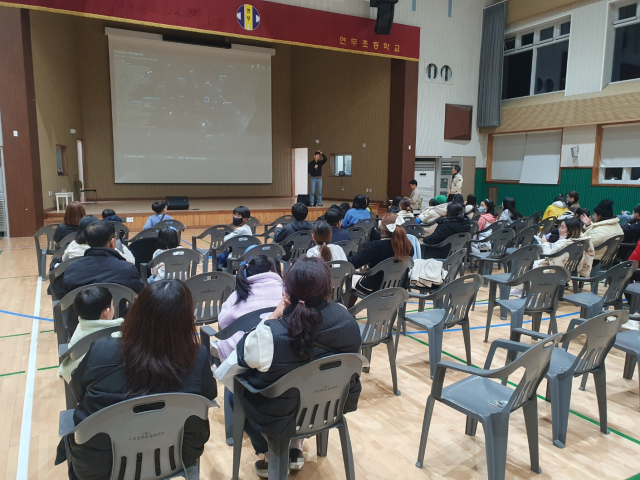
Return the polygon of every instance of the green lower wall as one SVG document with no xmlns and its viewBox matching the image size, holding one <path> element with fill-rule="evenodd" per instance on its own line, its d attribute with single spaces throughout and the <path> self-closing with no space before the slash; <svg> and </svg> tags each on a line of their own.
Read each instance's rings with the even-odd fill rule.
<svg viewBox="0 0 640 480">
<path fill-rule="evenodd" d="M 560 192 L 564 195 L 570 190 L 576 190 L 580 197 L 579 204 L 583 207 L 588 208 L 592 211 L 594 206 L 598 204 L 603 198 L 609 198 L 614 201 L 614 213 L 619 214 L 623 210 L 631 211 L 634 207 L 640 203 L 640 187 L 629 187 L 591 186 L 591 169 L 585 168 L 569 168 L 561 169 L 560 185 L 505 184 L 486 182 L 486 168 L 477 168 L 475 174 L 475 192 L 479 202 L 488 196 L 488 187 L 497 187 L 497 198 L 500 203 L 504 197 L 510 196 L 516 200 L 517 209 L 524 215 L 529 215 L 539 210 L 544 210 Z"/>
</svg>

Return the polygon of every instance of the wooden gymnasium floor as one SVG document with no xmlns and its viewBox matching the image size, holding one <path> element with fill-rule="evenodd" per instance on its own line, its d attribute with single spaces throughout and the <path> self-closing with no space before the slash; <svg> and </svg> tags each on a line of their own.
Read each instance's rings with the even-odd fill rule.
<svg viewBox="0 0 640 480">
<path fill-rule="evenodd" d="M 56 376 L 57 358 L 56 338 L 53 332 L 51 300 L 46 293 L 47 282 L 38 280 L 32 237 L 0 241 L 0 388 L 0 478 L 66 479 L 66 465 L 54 467 L 59 411 L 64 408 L 63 382 Z M 362 376 L 363 389 L 358 411 L 348 415 L 357 479 L 442 479 L 487 479 L 483 432 L 481 427 L 475 439 L 464 435 L 464 416 L 441 404 L 436 405 L 423 469 L 419 470 L 415 465 L 425 402 L 430 390 L 427 338 L 425 333 L 413 332 L 401 340 L 397 357 L 400 397 L 392 395 L 388 358 L 384 346 L 374 350 L 371 373 Z M 637 371 L 632 381 L 622 379 L 623 356 L 613 349 L 608 360 L 608 400 L 610 435 L 599 433 L 596 397 L 591 379 L 586 392 L 580 392 L 576 381 L 573 388 L 567 447 L 561 450 L 551 444 L 551 405 L 539 400 L 540 456 L 542 475 L 531 473 L 522 412 L 516 412 L 511 418 L 507 464 L 507 479 L 626 479 L 640 473 L 640 421 Z M 222 409 L 214 409 L 210 411 L 211 433 L 201 464 L 202 479 L 226 479 L 231 475 L 232 449 L 225 444 Z M 307 480 L 345 478 L 338 434 L 331 433 L 328 457 L 317 458 L 314 441 L 309 439 L 304 448 L 306 466 L 292 477 Z M 483 342 L 486 306 L 481 301 L 471 316 L 473 363 L 482 366 L 489 346 Z M 465 357 L 461 331 L 447 331 L 444 338 L 444 359 L 454 361 Z M 256 459 L 245 436 L 241 478 L 254 479 L 253 463 Z M 564 303 L 558 312 L 560 331 L 564 330 L 577 310 Z M 509 329 L 495 316 L 489 340 L 506 337 Z M 459 374 L 451 374 L 446 383 L 463 377 Z M 187 239 L 201 231 L 195 229 L 183 236 Z M 479 301 L 487 298 L 486 288 L 481 290 Z M 494 365 L 503 364 L 505 357 L 501 354 Z M 538 393 L 543 394 L 547 384 L 543 382 Z"/>
</svg>

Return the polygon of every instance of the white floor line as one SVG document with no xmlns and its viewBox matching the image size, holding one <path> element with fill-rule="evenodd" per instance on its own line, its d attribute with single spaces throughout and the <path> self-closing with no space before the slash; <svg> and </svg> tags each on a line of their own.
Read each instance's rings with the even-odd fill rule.
<svg viewBox="0 0 640 480">
<path fill-rule="evenodd" d="M 36 361 L 39 326 L 39 320 L 33 318 L 31 337 L 27 375 L 20 438 L 18 462 L 16 480 L 27 480 L 28 474 L 32 417 L 34 389 L 36 369 Z M 33 317 L 38 317 L 40 313 L 42 286 L 42 278 L 38 276 Z"/>
</svg>

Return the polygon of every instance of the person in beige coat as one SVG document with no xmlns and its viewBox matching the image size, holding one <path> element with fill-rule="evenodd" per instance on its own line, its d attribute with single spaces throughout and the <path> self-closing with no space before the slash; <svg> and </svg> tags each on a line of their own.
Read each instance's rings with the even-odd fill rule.
<svg viewBox="0 0 640 480">
<path fill-rule="evenodd" d="M 463 178 L 461 174 L 461 168 L 458 164 L 452 167 L 453 176 L 448 193 L 448 197 L 447 201 L 451 202 L 455 194 L 461 194 L 462 190 Z"/>
<path fill-rule="evenodd" d="M 582 234 L 582 225 L 579 219 L 569 219 L 561 222 L 559 228 L 559 239 L 554 243 L 550 243 L 543 237 L 541 241 L 542 253 L 546 255 L 550 255 L 558 252 L 574 242 L 585 238 Z M 594 259 L 595 252 L 593 244 L 590 242 L 589 246 L 582 258 L 577 269 L 577 275 L 583 277 L 589 277 L 590 275 Z M 545 258 L 538 260 L 534 263 L 534 268 L 545 266 L 560 266 L 565 267 L 569 257 L 568 253 L 558 257 L 552 258 Z"/>
<path fill-rule="evenodd" d="M 421 223 L 425 229 L 425 233 L 429 235 L 435 231 L 437 225 L 435 224 L 436 220 L 442 217 L 446 217 L 447 209 L 446 197 L 443 194 L 434 199 L 437 203 L 437 205 L 426 207 L 419 216 Z"/>
<path fill-rule="evenodd" d="M 613 214 L 613 201 L 609 199 L 603 199 L 595 208 L 592 216 L 593 220 L 584 214 L 579 218 L 585 226 L 584 235 L 590 238 L 595 249 L 609 239 L 614 236 L 625 234 L 619 224 L 620 220 Z M 599 261 L 604 253 L 604 249 L 596 252 L 594 260 Z"/>
</svg>

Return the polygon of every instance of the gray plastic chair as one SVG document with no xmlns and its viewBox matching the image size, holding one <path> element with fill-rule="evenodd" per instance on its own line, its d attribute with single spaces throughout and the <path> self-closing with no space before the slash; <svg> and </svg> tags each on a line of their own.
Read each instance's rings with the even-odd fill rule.
<svg viewBox="0 0 640 480">
<path fill-rule="evenodd" d="M 446 258 L 453 252 L 458 251 L 462 249 L 466 249 L 471 239 L 471 233 L 457 233 L 452 235 L 443 241 L 439 243 L 434 245 L 428 244 L 422 244 L 421 247 L 423 257 L 427 256 L 427 252 L 431 249 L 440 249 L 448 246 L 450 247 Z"/>
<path fill-rule="evenodd" d="M 531 215 L 530 218 L 530 223 L 531 225 L 535 225 L 539 224 L 544 213 L 542 210 L 539 210 Z"/>
<path fill-rule="evenodd" d="M 240 267 L 240 264 L 245 261 L 254 256 L 263 255 L 272 259 L 277 266 L 279 262 L 282 262 L 282 258 L 285 254 L 284 248 L 278 244 L 262 244 L 254 246 L 248 249 L 239 257 L 231 262 L 228 261 L 227 270 L 234 275 Z"/>
<path fill-rule="evenodd" d="M 491 245 L 491 250 L 487 252 L 480 252 L 478 253 L 470 252 L 469 256 L 478 260 L 478 273 L 484 276 L 492 273 L 494 263 L 499 262 L 507 255 L 507 248 L 513 239 L 515 235 L 514 231 L 508 228 L 505 228 L 495 231 L 487 238 L 480 240 L 471 240 L 470 243 L 484 243 L 489 242 Z"/>
<path fill-rule="evenodd" d="M 187 227 L 183 223 L 179 221 L 174 219 L 164 220 L 158 223 L 153 226 L 154 229 L 160 230 L 164 228 L 172 228 L 176 230 L 178 235 L 179 240 L 181 240 L 181 234 Z"/>
<path fill-rule="evenodd" d="M 203 260 L 202 254 L 194 250 L 182 248 L 176 248 L 167 250 L 157 256 L 148 263 L 140 263 L 141 278 L 146 281 L 148 277 L 148 270 L 156 266 L 162 262 L 165 266 L 165 279 L 185 280 L 193 276 L 197 273 L 197 267 Z"/>
<path fill-rule="evenodd" d="M 256 246 L 262 244 L 256 236 L 250 235 L 243 235 L 239 236 L 233 237 L 224 242 L 216 251 L 216 253 L 221 253 L 227 250 L 231 251 L 227 259 L 227 269 L 229 269 L 229 265 L 233 266 L 233 261 L 242 256 L 250 246 Z M 218 265 L 215 256 L 212 260 L 212 271 L 218 270 Z"/>
<path fill-rule="evenodd" d="M 413 235 L 417 238 L 421 238 L 425 237 L 425 233 L 424 229 L 421 225 L 413 224 L 406 224 L 406 223 L 402 226 L 404 227 L 407 234 L 409 234 Z"/>
<path fill-rule="evenodd" d="M 368 219 L 363 219 L 358 221 L 352 226 L 363 228 L 366 232 L 366 242 L 367 244 L 370 240 L 372 230 L 377 226 L 377 220 L 374 218 L 370 218 Z"/>
<path fill-rule="evenodd" d="M 159 233 L 159 230 L 154 227 L 155 228 L 151 228 L 143 230 L 138 233 L 133 237 L 126 242 L 124 242 L 128 245 L 140 239 L 145 238 L 157 238 Z"/>
<path fill-rule="evenodd" d="M 546 375 L 548 382 L 546 399 L 551 402 L 552 416 L 552 436 L 553 444 L 559 448 L 565 448 L 570 407 L 573 378 L 582 375 L 587 376 L 592 373 L 595 381 L 600 423 L 600 431 L 608 435 L 607 418 L 606 378 L 605 360 L 614 343 L 619 328 L 628 318 L 628 312 L 620 310 L 619 311 L 607 312 L 588 320 L 580 319 L 574 319 L 570 322 L 567 332 L 562 335 L 562 346 L 554 348 L 551 358 L 550 367 Z M 574 355 L 568 352 L 570 342 L 584 334 L 584 345 L 578 354 Z M 541 336 L 536 332 L 526 333 L 522 330 L 518 332 L 512 332 L 512 340 L 519 341 L 521 334 L 527 334 L 535 338 Z M 515 358 L 512 352 L 511 359 Z"/>
<path fill-rule="evenodd" d="M 590 243 L 590 239 L 586 238 L 572 242 L 558 252 L 551 254 L 541 254 L 541 258 L 557 258 L 568 254 L 567 260 L 565 262 L 565 267 L 572 275 L 576 272 L 584 254 L 589 247 Z M 574 292 L 578 293 L 576 286 L 574 283 Z"/>
<path fill-rule="evenodd" d="M 539 229 L 538 225 L 532 225 L 520 230 L 514 237 L 511 243 L 511 246 L 507 248 L 507 254 L 510 254 L 520 248 L 535 244 L 535 236 L 538 235 Z"/>
<path fill-rule="evenodd" d="M 421 296 L 423 300 L 433 300 L 434 309 L 406 315 L 402 320 L 404 329 L 406 329 L 406 321 L 416 326 L 421 330 L 426 330 L 428 335 L 430 372 L 430 378 L 434 378 L 436 364 L 441 361 L 443 337 L 444 330 L 456 326 L 461 326 L 464 340 L 467 364 L 471 366 L 471 349 L 469 315 L 469 310 L 475 299 L 482 282 L 482 277 L 476 273 L 457 279 L 430 295 Z M 396 335 L 396 342 L 398 342 L 400 335 Z M 411 297 L 417 297 L 412 293 Z"/>
<path fill-rule="evenodd" d="M 625 353 L 625 361 L 623 373 L 623 378 L 630 380 L 632 380 L 636 364 L 638 364 L 639 373 L 640 371 L 640 331 L 634 330 L 629 330 L 618 333 L 613 347 Z M 640 382 L 639 384 L 639 395 L 640 393 Z M 640 380 L 640 374 L 639 375 L 639 382 Z"/>
<path fill-rule="evenodd" d="M 339 431 L 347 480 L 355 480 L 355 471 L 348 427 L 343 411 L 348 394 L 352 377 L 360 374 L 368 360 L 357 354 L 339 354 L 325 357 L 308 363 L 287 374 L 265 389 L 257 390 L 241 377 L 236 376 L 234 380 L 234 443 L 232 480 L 238 480 L 242 448 L 242 440 L 246 418 L 243 406 L 245 391 L 271 399 L 276 398 L 291 389 L 296 389 L 299 393 L 299 404 L 296 422 L 296 436 L 291 439 L 277 439 L 268 437 L 269 453 L 268 477 L 273 480 L 286 480 L 289 472 L 289 444 L 292 439 L 316 436 L 318 457 L 326 457 L 330 430 L 336 427 Z"/>
<path fill-rule="evenodd" d="M 615 261 L 621 244 L 624 238 L 624 235 L 619 235 L 610 238 L 600 245 L 595 248 L 596 256 L 599 252 L 603 251 L 602 257 L 596 265 L 594 265 L 590 273 L 592 277 L 596 276 L 612 267 Z M 599 282 L 591 282 L 591 293 L 598 295 Z M 574 288 L 574 292 L 576 292 L 575 284 L 578 280 L 573 279 Z"/>
<path fill-rule="evenodd" d="M 393 329 L 400 309 L 404 307 L 409 297 L 407 291 L 401 288 L 388 288 L 373 293 L 348 310 L 355 317 L 366 309 L 366 324 L 359 324 L 362 338 L 362 353 L 370 363 L 373 348 L 382 344 L 386 344 L 390 363 L 393 391 L 395 395 L 399 396 L 400 392 L 398 388 L 396 365 L 397 340 L 394 348 L 393 335 Z M 363 370 L 368 373 L 368 367 Z"/>
<path fill-rule="evenodd" d="M 129 236 L 130 230 L 127 226 L 120 222 L 114 221 L 109 221 L 108 223 L 112 225 L 114 228 L 116 235 L 117 239 L 128 240 Z"/>
<path fill-rule="evenodd" d="M 349 305 L 349 301 L 352 295 L 352 281 L 355 269 L 351 263 L 346 261 L 331 261 L 326 263 L 332 278 L 332 301 L 339 303 L 346 307 Z"/>
<path fill-rule="evenodd" d="M 52 285 L 57 279 L 63 275 L 66 270 L 68 266 L 76 261 L 83 259 L 85 257 L 75 257 L 67 260 L 58 264 L 54 269 L 49 272 L 49 285 Z"/>
<path fill-rule="evenodd" d="M 351 240 L 356 246 L 356 254 L 369 242 L 366 230 L 361 227 L 353 226 L 347 229 L 347 230 Z"/>
<path fill-rule="evenodd" d="M 235 289 L 236 282 L 234 277 L 228 273 L 220 272 L 209 272 L 193 276 L 184 281 L 191 292 L 194 301 L 195 309 L 194 315 L 196 324 L 216 323 L 223 303 Z"/>
<path fill-rule="evenodd" d="M 516 235 L 516 236 L 523 230 L 527 228 L 531 225 L 530 223 L 530 219 L 526 217 L 524 217 L 514 221 L 510 226 L 509 224 L 509 228 L 513 229 Z"/>
<path fill-rule="evenodd" d="M 44 281 L 46 277 L 46 255 L 53 255 L 56 249 L 56 245 L 53 239 L 56 230 L 58 226 L 57 224 L 53 224 L 49 225 L 46 225 L 40 228 L 34 235 L 37 259 L 38 273 Z M 40 245 L 40 240 L 43 235 L 46 239 L 46 244 L 44 248 Z"/>
<path fill-rule="evenodd" d="M 347 258 L 351 255 L 357 253 L 358 248 L 355 242 L 351 241 L 344 240 L 342 241 L 335 242 L 335 246 L 336 245 L 340 246 L 343 250 Z"/>
<path fill-rule="evenodd" d="M 542 473 L 539 464 L 537 389 L 548 370 L 553 349 L 558 343 L 560 336 L 556 335 L 539 342 L 533 347 L 505 340 L 497 340 L 492 343 L 484 368 L 480 369 L 451 362 L 441 362 L 437 365 L 435 378 L 432 384 L 432 389 L 427 401 L 418 456 L 417 467 L 422 468 L 432 415 L 436 400 L 462 413 L 467 415 L 466 435 L 475 436 L 478 421 L 482 423 L 484 429 L 488 476 L 490 480 L 505 480 L 508 440 L 509 420 L 511 413 L 518 409 L 523 408 L 528 440 L 531 470 L 536 473 Z M 524 353 L 512 363 L 502 368 L 490 370 L 492 361 L 497 348 L 514 349 Z M 493 380 L 506 378 L 520 368 L 524 368 L 524 374 L 518 386 L 512 389 Z M 448 369 L 468 374 L 468 377 L 443 388 L 445 377 Z"/>
<path fill-rule="evenodd" d="M 563 300 L 573 305 L 580 307 L 580 317 L 586 319 L 592 318 L 601 313 L 606 307 L 613 306 L 618 309 L 622 309 L 622 296 L 629 283 L 631 277 L 638 267 L 638 262 L 632 261 L 621 263 L 591 278 L 573 277 L 571 279 L 579 279 L 586 282 L 597 283 L 601 281 L 606 280 L 608 284 L 607 288 L 602 297 L 590 292 L 583 292 L 564 296 Z"/>
<path fill-rule="evenodd" d="M 505 273 L 485 275 L 484 280 L 489 282 L 489 292 L 487 318 L 485 336 L 484 342 L 487 342 L 490 329 L 493 311 L 496 304 L 496 291 L 499 287 L 500 297 L 501 300 L 508 300 L 510 296 L 510 282 L 533 268 L 534 262 L 539 259 L 541 251 L 541 247 L 532 244 L 531 246 L 523 247 L 515 251 L 503 259 Z M 506 309 L 501 308 L 501 319 L 507 320 Z"/>
<path fill-rule="evenodd" d="M 546 235 L 550 233 L 557 221 L 557 217 L 548 217 L 540 222 L 538 225 L 540 228 L 540 235 Z"/>
<path fill-rule="evenodd" d="M 215 258 L 216 251 L 224 242 L 224 237 L 234 229 L 229 225 L 216 225 L 208 228 L 199 235 L 197 236 L 192 236 L 192 249 L 197 251 L 202 254 L 204 259 L 203 266 L 203 272 L 208 272 L 209 257 L 214 256 Z M 202 249 L 197 247 L 197 240 L 201 240 L 208 244 L 207 248 Z M 216 266 L 216 261 L 214 257 L 213 262 Z"/>
<path fill-rule="evenodd" d="M 412 290 L 416 290 L 423 295 L 429 295 L 452 282 L 461 271 L 461 267 L 466 254 L 466 249 L 463 248 L 452 253 L 442 264 L 442 269 L 447 272 L 441 285 L 434 285 L 431 287 L 423 287 L 412 284 L 409 287 L 409 295 L 413 298 L 418 298 L 419 302 L 418 311 L 421 312 L 425 310 L 425 299 L 419 295 L 415 296 Z M 406 326 L 403 321 L 403 330 L 406 334 Z"/>
<path fill-rule="evenodd" d="M 364 277 L 368 277 L 383 273 L 383 277 L 379 291 L 380 290 L 397 287 L 404 288 L 407 278 L 408 273 L 413 267 L 413 261 L 411 257 L 405 257 L 402 262 L 392 257 L 381 262 L 374 267 L 358 274 Z M 365 298 L 366 295 L 355 290 L 354 289 L 354 294 L 360 298 Z"/>
<path fill-rule="evenodd" d="M 60 301 L 55 303 L 53 307 L 54 329 L 57 335 L 57 344 L 59 345 L 68 343 L 70 339 L 68 328 L 68 312 L 79 292 L 89 287 L 99 286 L 107 288 L 112 295 L 115 312 L 114 318 L 123 317 L 126 310 L 137 298 L 137 293 L 125 286 L 112 283 L 97 283 L 76 288 L 64 296 Z"/>
<path fill-rule="evenodd" d="M 66 247 L 74 241 L 77 236 L 77 232 L 74 232 L 67 235 L 60 240 L 56 245 L 56 252 L 57 252 L 61 249 L 66 249 Z"/>
<path fill-rule="evenodd" d="M 203 396 L 184 393 L 166 393 L 135 398 L 121 402 L 100 410 L 86 418 L 78 425 L 74 427 L 73 410 L 60 412 L 59 436 L 73 435 L 76 443 L 82 445 L 99 433 L 108 434 L 114 456 L 110 480 L 136 480 L 167 479 L 182 475 L 188 480 L 199 480 L 199 461 L 187 469 L 182 462 L 182 448 L 184 424 L 189 417 L 196 416 L 203 420 L 208 420 L 208 409 L 216 405 Z"/>
<path fill-rule="evenodd" d="M 261 223 L 258 219 L 254 217 L 250 217 L 245 223 L 247 225 L 251 228 L 253 234 L 255 235 L 257 232 L 256 233 L 257 228 Z"/>
<path fill-rule="evenodd" d="M 532 316 L 532 330 L 539 332 L 543 313 L 550 314 L 549 333 L 557 333 L 557 327 L 556 314 L 560 292 L 569 280 L 570 274 L 564 267 L 554 266 L 546 266 L 533 269 L 514 279 L 504 284 L 510 287 L 523 284 L 522 298 L 510 300 L 497 300 L 496 304 L 509 312 L 511 320 L 511 331 L 522 328 L 525 314 Z"/>
<path fill-rule="evenodd" d="M 101 338 L 108 338 L 114 333 L 120 331 L 121 326 L 115 326 L 102 329 L 94 332 L 84 337 L 72 346 L 70 348 L 68 344 L 62 344 L 58 345 L 59 366 L 63 363 L 64 360 L 68 359 L 72 361 L 80 360 L 89 350 L 93 342 Z M 69 385 L 64 381 L 65 391 L 66 409 L 73 409 L 77 406 L 77 402 Z"/>
<path fill-rule="evenodd" d="M 290 235 L 279 244 L 286 250 L 289 246 L 289 258 L 283 261 L 286 270 L 301 257 L 306 256 L 307 251 L 311 248 L 313 241 L 311 231 L 307 230 L 300 230 Z"/>
</svg>

